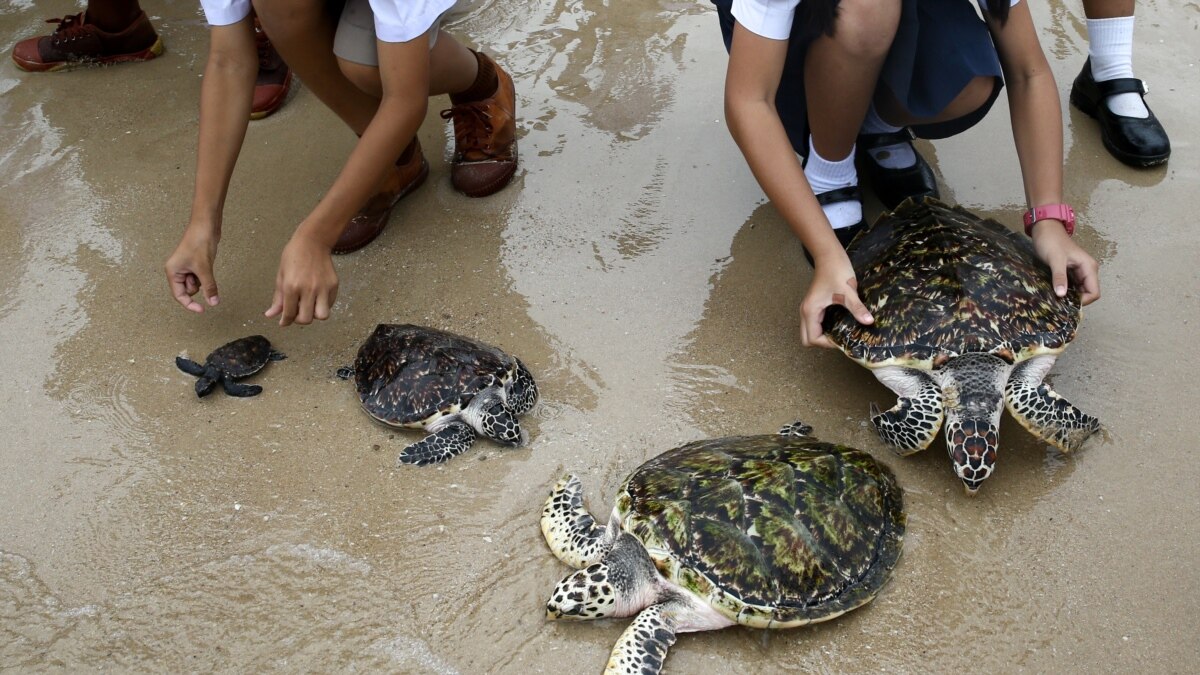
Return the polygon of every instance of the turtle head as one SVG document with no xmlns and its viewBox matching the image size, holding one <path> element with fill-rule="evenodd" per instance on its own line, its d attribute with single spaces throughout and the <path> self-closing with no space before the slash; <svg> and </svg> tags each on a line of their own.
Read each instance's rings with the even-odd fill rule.
<svg viewBox="0 0 1200 675">
<path fill-rule="evenodd" d="M 948 452 L 952 460 L 956 475 L 962 480 L 967 494 L 973 496 L 984 481 L 994 472 L 998 448 L 999 425 L 1004 403 L 1003 387 L 1012 368 L 1004 359 L 988 354 L 967 354 L 952 360 L 947 366 L 947 378 L 943 385 L 946 409 L 945 432 Z"/>
<path fill-rule="evenodd" d="M 644 608 L 657 602 L 660 584 L 658 573 L 644 546 L 630 534 L 622 533 L 601 561 L 571 574 L 558 583 L 547 602 L 547 619 L 585 620 L 608 617 L 632 617 Z"/>
<path fill-rule="evenodd" d="M 618 607 L 616 590 L 610 580 L 608 565 L 601 563 L 594 563 L 567 576 L 558 583 L 547 602 L 547 618 L 552 619 L 584 620 L 624 615 L 615 613 Z"/>
<path fill-rule="evenodd" d="M 500 444 L 512 446 L 521 446 L 527 442 L 527 438 L 520 426 L 513 409 L 507 405 L 498 388 L 489 388 L 475 397 L 464 411 L 464 418 L 476 428 L 479 433 Z"/>
</svg>

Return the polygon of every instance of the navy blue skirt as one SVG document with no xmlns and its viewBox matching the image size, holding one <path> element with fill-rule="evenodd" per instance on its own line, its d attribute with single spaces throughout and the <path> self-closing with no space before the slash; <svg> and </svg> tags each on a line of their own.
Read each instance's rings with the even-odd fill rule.
<svg viewBox="0 0 1200 675">
<path fill-rule="evenodd" d="M 902 0 L 902 13 L 896 34 L 882 69 L 878 85 L 891 93 L 914 117 L 931 118 L 942 112 L 975 77 L 992 76 L 996 84 L 987 102 L 967 115 L 939 123 L 911 127 L 917 136 L 932 139 L 953 136 L 973 126 L 987 114 L 1003 87 L 1003 77 L 998 55 L 986 25 L 976 12 L 976 4 L 970 0 Z M 789 38 L 788 51 L 776 99 L 776 107 L 794 149 L 801 155 L 808 155 L 808 128 L 804 86 L 804 58 L 808 48 L 820 33 L 810 23 L 796 20 Z M 716 6 L 726 49 L 730 47 L 734 22 L 731 10 L 732 0 L 711 0 Z"/>
</svg>

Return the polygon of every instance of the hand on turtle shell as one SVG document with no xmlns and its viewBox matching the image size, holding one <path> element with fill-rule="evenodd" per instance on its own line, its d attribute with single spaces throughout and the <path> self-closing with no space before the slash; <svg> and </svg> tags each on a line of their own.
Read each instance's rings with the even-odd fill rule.
<svg viewBox="0 0 1200 675">
<path fill-rule="evenodd" d="M 1052 276 L 1052 284 L 1058 297 L 1065 297 L 1068 287 L 1068 274 L 1072 278 L 1081 291 L 1081 304 L 1085 306 L 1100 298 L 1099 275 L 1099 263 L 1080 247 L 1066 232 L 1060 221 L 1048 219 L 1038 222 L 1032 229 L 1034 247 L 1039 257 L 1049 266 Z"/>
<path fill-rule="evenodd" d="M 874 319 L 867 307 L 862 303 L 857 293 L 857 280 L 849 259 L 843 254 L 840 261 L 817 260 L 813 280 L 801 305 L 801 336 L 803 345 L 831 348 L 837 348 L 823 333 L 822 322 L 827 308 L 832 305 L 840 305 L 846 308 L 859 323 L 872 324 Z"/>
<path fill-rule="evenodd" d="M 189 227 L 175 250 L 164 264 L 167 280 L 173 296 L 185 309 L 198 313 L 204 312 L 204 305 L 193 297 L 199 291 L 203 291 L 203 297 L 209 306 L 216 306 L 219 302 L 218 290 L 212 270 L 217 250 L 218 237 L 205 233 L 199 233 L 199 229 Z"/>
<path fill-rule="evenodd" d="M 331 308 L 335 302 L 338 288 L 338 278 L 334 269 L 330 247 L 298 231 L 283 250 L 272 303 L 265 313 L 267 318 L 280 317 L 279 326 L 288 326 L 294 322 L 303 325 L 311 324 L 314 319 L 324 320 L 329 317 Z"/>
</svg>

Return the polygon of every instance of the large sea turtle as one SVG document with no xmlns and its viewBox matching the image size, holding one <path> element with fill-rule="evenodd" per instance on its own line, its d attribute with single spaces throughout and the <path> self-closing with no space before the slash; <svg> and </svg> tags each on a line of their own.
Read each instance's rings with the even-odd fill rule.
<svg viewBox="0 0 1200 675">
<path fill-rule="evenodd" d="M 255 396 L 262 392 L 262 386 L 242 384 L 234 381 L 257 373 L 270 362 L 285 359 L 285 355 L 273 349 L 268 339 L 261 335 L 254 335 L 229 342 L 210 353 L 203 364 L 178 355 L 175 361 L 178 368 L 184 372 L 199 377 L 194 387 L 198 397 L 208 396 L 219 382 L 228 395 L 243 397 Z"/>
<path fill-rule="evenodd" d="M 558 582 L 546 606 L 550 619 L 585 619 L 637 616 L 613 648 L 605 673 L 658 673 L 677 633 L 716 629 L 738 624 L 761 628 L 788 628 L 831 619 L 870 602 L 888 578 L 900 555 L 906 521 L 901 492 L 890 470 L 863 451 L 808 438 L 809 427 L 796 422 L 774 435 L 730 437 L 689 443 L 646 462 L 624 480 L 607 526 L 599 526 L 583 505 L 581 481 L 568 474 L 555 486 L 542 511 L 541 530 L 557 558 L 579 570 Z"/>
<path fill-rule="evenodd" d="M 479 341 L 437 329 L 412 325 L 379 324 L 360 348 L 352 368 L 340 369 L 339 376 L 353 379 L 363 408 L 373 419 L 390 426 L 422 428 L 430 432 L 424 439 L 403 449 L 397 461 L 420 465 L 444 461 L 469 449 L 478 433 L 504 445 L 521 446 L 527 439 L 516 418 L 534 406 L 539 392 L 531 374 L 518 359 Z"/>
<path fill-rule="evenodd" d="M 1080 316 L 1080 294 L 1073 284 L 1065 298 L 1054 294 L 1049 270 L 1037 257 L 1029 240 L 995 222 L 929 198 L 904 202 L 892 214 L 885 214 L 847 248 L 857 276 L 859 296 L 875 317 L 873 325 L 858 324 L 844 308 L 835 306 L 826 315 L 823 328 L 831 340 L 900 397 L 895 406 L 881 413 L 871 405 L 872 420 L 882 440 L 904 455 L 927 448 L 942 425 L 953 464 L 969 495 L 995 470 L 1000 416 L 1004 407 L 1030 432 L 1068 453 L 1101 427 L 1097 419 L 1077 409 L 1042 381 L 1057 357 L 1074 337 Z"/>
</svg>

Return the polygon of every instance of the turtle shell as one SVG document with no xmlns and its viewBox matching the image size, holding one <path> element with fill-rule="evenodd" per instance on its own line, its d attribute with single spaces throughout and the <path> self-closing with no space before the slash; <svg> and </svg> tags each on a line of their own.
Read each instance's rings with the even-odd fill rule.
<svg viewBox="0 0 1200 675">
<path fill-rule="evenodd" d="M 618 495 L 616 512 L 624 530 L 641 540 L 663 577 L 699 595 L 730 620 L 753 627 L 782 628 L 830 619 L 869 602 L 885 582 L 899 558 L 906 521 L 901 492 L 890 470 L 862 451 L 809 438 L 767 435 L 723 438 L 693 442 L 663 454 L 642 465 L 627 478 Z"/>
<path fill-rule="evenodd" d="M 254 335 L 232 341 L 216 349 L 206 357 L 206 365 L 216 368 L 227 376 L 236 379 L 249 376 L 261 370 L 271 358 L 272 348 L 268 339 L 261 335 Z"/>
<path fill-rule="evenodd" d="M 1075 336 L 1081 309 L 1079 289 L 1073 285 L 1062 299 L 1053 292 L 1049 268 L 1037 258 L 1030 240 L 989 219 L 983 219 L 960 207 L 950 207 L 931 198 L 919 202 L 909 199 L 892 213 L 884 215 L 846 249 L 856 273 L 859 296 L 875 317 L 873 325 L 860 325 L 844 307 L 834 305 L 826 312 L 824 331 L 848 356 L 868 367 L 899 365 L 930 370 L 941 366 L 947 359 L 966 353 L 990 353 L 1014 363 L 1039 354 L 1060 352 Z"/>
<path fill-rule="evenodd" d="M 354 363 L 354 383 L 363 407 L 370 416 L 385 424 L 393 426 L 420 427 L 442 416 L 456 413 L 481 391 L 495 385 L 506 386 L 515 376 L 516 360 L 497 348 L 470 338 L 431 328 L 412 325 L 379 324 L 360 348 Z"/>
</svg>

